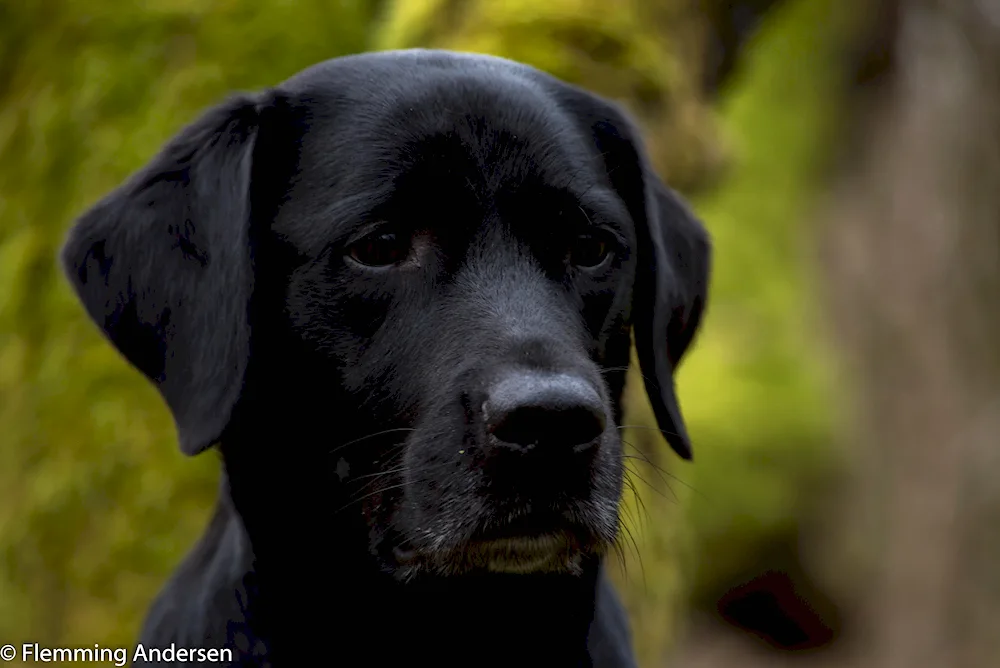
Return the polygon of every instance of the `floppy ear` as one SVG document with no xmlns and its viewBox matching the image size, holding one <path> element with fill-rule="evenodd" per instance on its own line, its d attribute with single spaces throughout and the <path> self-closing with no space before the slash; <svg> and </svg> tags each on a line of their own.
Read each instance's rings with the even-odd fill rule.
<svg viewBox="0 0 1000 668">
<path fill-rule="evenodd" d="M 625 113 L 606 101 L 590 96 L 585 105 L 593 133 L 613 185 L 623 199 L 635 224 L 637 241 L 636 274 L 630 310 L 635 341 L 646 390 L 659 426 L 671 447 L 684 459 L 692 459 L 692 449 L 675 390 L 674 373 L 697 331 L 706 302 L 710 268 L 711 246 L 707 231 L 679 195 L 664 184 L 654 171 L 646 155 L 639 132 Z"/>
<path fill-rule="evenodd" d="M 89 315 L 129 362 L 155 383 L 173 414 L 182 451 L 191 456 L 209 447 L 221 436 L 241 391 L 249 349 L 248 305 L 253 285 L 249 238 L 249 185 L 253 149 L 262 102 L 255 96 L 239 96 L 218 105 L 180 132 L 145 166 L 80 217 L 70 231 L 60 254 L 61 265 Z"/>
<path fill-rule="evenodd" d="M 692 459 L 692 448 L 676 394 L 673 375 L 697 330 L 706 304 L 710 265 L 711 247 L 708 232 L 679 196 L 666 186 L 647 166 L 644 170 L 646 217 L 638 236 L 639 241 L 636 283 L 633 290 L 633 328 L 638 356 L 648 395 L 660 428 L 673 449 L 684 459 Z"/>
</svg>

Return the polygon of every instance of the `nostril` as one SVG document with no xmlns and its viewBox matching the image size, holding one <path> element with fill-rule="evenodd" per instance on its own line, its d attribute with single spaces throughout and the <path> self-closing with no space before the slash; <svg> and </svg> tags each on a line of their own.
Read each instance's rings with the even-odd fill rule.
<svg viewBox="0 0 1000 668">
<path fill-rule="evenodd" d="M 573 447 L 578 450 L 595 442 L 605 430 L 606 422 L 604 406 L 594 387 L 578 377 L 566 374 L 534 373 L 521 372 L 507 375 L 492 387 L 483 407 L 487 430 L 499 441 L 527 448 L 537 445 L 562 449 Z"/>
<path fill-rule="evenodd" d="M 604 423 L 600 415 L 589 408 L 580 407 L 549 408 L 537 406 L 523 406 L 503 415 L 499 421 L 489 427 L 491 432 L 498 440 L 508 443 L 528 447 L 536 445 L 563 447 L 585 446 L 594 442 L 604 432 Z"/>
</svg>

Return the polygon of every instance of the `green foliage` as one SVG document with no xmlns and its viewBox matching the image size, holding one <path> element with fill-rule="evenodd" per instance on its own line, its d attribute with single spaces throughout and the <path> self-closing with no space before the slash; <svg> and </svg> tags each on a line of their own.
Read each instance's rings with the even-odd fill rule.
<svg viewBox="0 0 1000 668">
<path fill-rule="evenodd" d="M 155 389 L 117 355 L 76 304 L 54 261 L 70 219 L 147 160 L 179 128 L 230 91 L 268 86 L 317 61 L 365 48 L 372 7 L 363 0 L 256 1 L 156 0 L 131 4 L 111 0 L 0 2 L 0 441 L 0 637 L 54 643 L 131 643 L 152 596 L 201 531 L 214 501 L 219 466 L 210 455 L 187 461 L 179 453 L 171 420 Z"/>
<path fill-rule="evenodd" d="M 140 4 L 101 0 L 0 1 L 0 638 L 66 644 L 126 645 L 132 642 L 151 598 L 203 528 L 215 496 L 218 466 L 211 456 L 182 458 L 168 412 L 154 389 L 121 359 L 84 315 L 55 266 L 56 251 L 72 218 L 147 160 L 178 128 L 231 90 L 263 88 L 316 61 L 361 49 L 419 46 L 488 52 L 525 61 L 622 101 L 640 117 L 658 166 L 674 185 L 689 190 L 719 165 L 714 113 L 696 91 L 700 28 L 682 0 L 598 2 L 592 0 L 512 1 L 398 0 L 373 27 L 374 2 L 310 0 L 148 0 Z M 720 188 L 694 201 L 716 239 L 716 258 L 709 312 L 703 331 L 679 375 L 681 398 L 695 442 L 695 465 L 678 463 L 658 437 L 640 383 L 631 378 L 628 461 L 645 509 L 632 497 L 624 507 L 638 550 L 629 549 L 621 579 L 644 665 L 658 665 L 687 603 L 707 598 L 746 571 L 768 546 L 792 540 L 817 484 L 830 469 L 830 393 L 826 362 L 814 329 L 813 279 L 802 251 L 809 231 L 803 220 L 816 185 L 816 169 L 829 147 L 834 109 L 837 0 L 793 0 L 769 20 L 719 111 L 732 166 Z M 668 470 L 666 484 L 643 457 Z"/>
<path fill-rule="evenodd" d="M 755 547 L 737 540 L 741 535 L 762 534 L 748 541 L 768 540 L 767 531 L 789 531 L 798 523 L 803 504 L 809 504 L 817 479 L 829 473 L 833 387 L 815 297 L 819 290 L 812 272 L 812 230 L 807 220 L 821 185 L 820 171 L 830 153 L 839 102 L 839 54 L 843 27 L 836 0 L 796 0 L 775 15 L 757 39 L 745 65 L 745 74 L 723 102 L 724 125 L 737 147 L 738 164 L 725 185 L 696 203 L 711 228 L 717 247 L 712 311 L 697 353 L 679 375 L 693 428 L 703 445 L 693 484 L 706 496 L 691 499 L 688 519 L 703 542 L 698 568 L 707 570 Z M 721 536 L 723 545 L 711 543 Z"/>
<path fill-rule="evenodd" d="M 664 445 L 642 447 L 682 482 L 667 479 L 676 497 L 644 493 L 649 521 L 637 540 L 647 580 L 636 578 L 634 562 L 623 581 L 636 628 L 636 643 L 646 666 L 657 664 L 676 633 L 675 616 L 685 614 L 692 605 L 710 607 L 728 588 L 776 564 L 772 554 L 786 552 L 797 558 L 799 528 L 810 519 L 821 489 L 838 470 L 831 445 L 834 390 L 816 304 L 808 215 L 821 185 L 820 172 L 830 152 L 839 100 L 838 58 L 845 26 L 835 0 L 794 0 L 770 17 L 752 44 L 741 73 L 725 93 L 719 108 L 722 129 L 734 158 L 729 173 L 715 190 L 697 197 L 694 204 L 714 236 L 715 260 L 708 314 L 698 340 L 678 373 L 679 391 L 694 443 L 695 463 L 687 464 L 670 457 L 655 457 Z M 633 395 L 637 414 L 629 422 L 653 424 L 644 398 Z M 653 432 L 636 429 L 627 438 L 642 444 Z M 641 466 L 640 475 L 654 483 L 657 474 Z"/>
<path fill-rule="evenodd" d="M 700 26 L 684 9 L 686 1 L 666 0 L 651 3 L 638 0 L 617 1 L 612 12 L 605 0 L 507 0 L 498 3 L 487 0 L 397 0 L 391 4 L 374 43 L 379 48 L 431 47 L 493 54 L 521 61 L 625 103 L 636 115 L 653 145 L 652 158 L 677 187 L 687 189 L 701 184 L 716 166 L 712 114 L 697 90 L 699 78 Z"/>
</svg>

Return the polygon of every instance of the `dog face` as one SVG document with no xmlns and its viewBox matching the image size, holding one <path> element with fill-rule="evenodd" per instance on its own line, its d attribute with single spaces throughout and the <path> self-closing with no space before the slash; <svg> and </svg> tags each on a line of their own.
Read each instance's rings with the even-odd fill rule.
<svg viewBox="0 0 1000 668">
<path fill-rule="evenodd" d="M 369 530 L 367 546 L 382 567 L 403 580 L 422 574 L 578 572 L 581 559 L 601 553 L 616 537 L 623 472 L 619 405 L 633 332 L 646 385 L 661 428 L 676 451 L 687 458 L 691 450 L 673 390 L 673 372 L 697 328 L 706 295 L 709 248 L 704 228 L 651 171 L 632 124 L 611 103 L 522 65 L 496 58 L 418 50 L 353 56 L 319 64 L 260 96 L 235 98 L 217 107 L 180 133 L 152 162 L 78 220 L 63 250 L 63 263 L 85 307 L 120 351 L 158 386 L 175 417 L 183 450 L 192 454 L 231 434 L 233 422 L 250 420 L 240 403 L 290 391 L 259 380 L 255 365 L 282 369 L 281 379 L 312 387 L 308 405 L 326 404 L 352 425 L 341 435 L 330 485 L 342 485 L 346 511 L 361 513 Z M 322 424 L 321 415 L 296 417 Z M 364 480 L 363 495 L 349 485 Z"/>
</svg>

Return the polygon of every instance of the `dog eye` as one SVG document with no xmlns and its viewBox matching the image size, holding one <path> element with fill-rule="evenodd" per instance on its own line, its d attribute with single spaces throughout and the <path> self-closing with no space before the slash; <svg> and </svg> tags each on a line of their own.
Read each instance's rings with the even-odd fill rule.
<svg viewBox="0 0 1000 668">
<path fill-rule="evenodd" d="M 409 238 L 393 233 L 383 233 L 369 234 L 348 248 L 350 258 L 363 265 L 375 267 L 383 267 L 397 264 L 408 257 L 411 243 Z"/>
<path fill-rule="evenodd" d="M 596 267 L 604 263 L 611 253 L 611 245 L 605 235 L 590 233 L 584 233 L 577 236 L 571 245 L 569 253 L 569 261 L 574 265 L 585 268 L 591 268 Z"/>
</svg>

